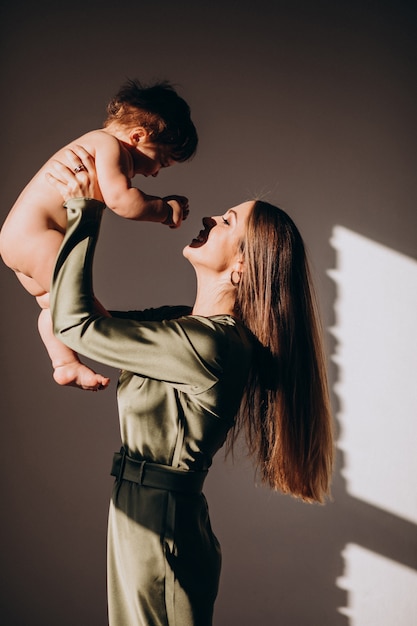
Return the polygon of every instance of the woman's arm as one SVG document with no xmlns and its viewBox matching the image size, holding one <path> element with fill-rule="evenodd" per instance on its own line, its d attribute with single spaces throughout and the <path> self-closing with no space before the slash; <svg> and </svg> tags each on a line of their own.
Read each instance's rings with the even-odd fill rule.
<svg viewBox="0 0 417 626">
<path fill-rule="evenodd" d="M 61 341 L 81 354 L 110 366 L 131 371 L 142 376 L 165 381 L 175 386 L 186 387 L 189 393 L 198 393 L 214 385 L 218 380 L 222 367 L 222 358 L 227 352 L 227 338 L 216 323 L 210 320 L 188 317 L 171 320 L 145 322 L 129 319 L 103 316 L 96 310 L 92 278 L 92 264 L 104 205 L 98 201 L 79 198 L 67 201 L 68 221 L 67 232 L 57 259 L 51 289 L 51 309 L 55 333 Z"/>
<path fill-rule="evenodd" d="M 190 315 L 192 314 L 192 307 L 184 305 L 178 305 L 176 306 L 163 306 L 155 308 L 151 308 L 140 310 L 117 311 L 113 310 L 109 311 L 110 315 L 114 317 L 139 321 L 158 321 L 171 320 Z"/>
<path fill-rule="evenodd" d="M 94 177 L 93 163 L 76 176 L 70 171 L 60 172 L 59 179 L 54 176 L 52 185 L 65 191 L 68 220 L 67 231 L 56 262 L 51 289 L 51 309 L 56 335 L 65 343 L 82 354 L 102 363 L 121 369 L 125 369 L 143 376 L 165 381 L 177 386 L 186 386 L 189 392 L 198 393 L 216 383 L 221 369 L 221 353 L 227 354 L 226 340 L 213 321 L 186 317 L 177 320 L 153 321 L 144 322 L 103 316 L 96 308 L 92 280 L 92 263 L 104 206 L 100 199 L 71 198 L 71 196 L 88 191 L 100 195 L 94 189 L 94 180 L 87 181 L 90 175 Z"/>
</svg>

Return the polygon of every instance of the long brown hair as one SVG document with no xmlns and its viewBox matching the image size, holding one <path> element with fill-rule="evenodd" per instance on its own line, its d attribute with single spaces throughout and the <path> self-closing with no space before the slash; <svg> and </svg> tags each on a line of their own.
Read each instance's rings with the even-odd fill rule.
<svg viewBox="0 0 417 626">
<path fill-rule="evenodd" d="M 237 418 L 232 444 L 240 427 L 244 428 L 250 452 L 256 461 L 262 481 L 273 488 L 311 502 L 323 502 L 329 491 L 333 459 L 332 425 L 321 327 L 303 240 L 295 224 L 284 211 L 263 201 L 256 201 L 250 215 L 243 246 L 244 268 L 237 290 L 236 313 L 254 336 L 256 345 L 252 371 Z"/>
</svg>

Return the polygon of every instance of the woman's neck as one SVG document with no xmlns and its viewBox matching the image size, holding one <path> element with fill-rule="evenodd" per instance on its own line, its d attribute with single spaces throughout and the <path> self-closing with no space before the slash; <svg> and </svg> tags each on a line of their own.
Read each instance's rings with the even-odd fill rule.
<svg viewBox="0 0 417 626">
<path fill-rule="evenodd" d="M 195 315 L 200 315 L 206 317 L 217 315 L 233 315 L 235 308 L 235 291 L 231 285 L 225 285 L 217 279 L 216 281 L 204 281 L 204 284 L 198 281 L 197 289 L 197 293 L 192 313 Z"/>
</svg>

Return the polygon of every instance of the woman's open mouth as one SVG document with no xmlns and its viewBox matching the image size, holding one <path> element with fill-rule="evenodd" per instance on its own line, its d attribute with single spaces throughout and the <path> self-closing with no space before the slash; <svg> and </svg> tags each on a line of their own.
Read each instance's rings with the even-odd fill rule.
<svg viewBox="0 0 417 626">
<path fill-rule="evenodd" d="M 215 220 L 211 218 L 203 218 L 204 229 L 200 230 L 199 234 L 191 240 L 190 247 L 199 247 L 205 244 L 209 236 L 210 231 L 216 224 Z"/>
</svg>

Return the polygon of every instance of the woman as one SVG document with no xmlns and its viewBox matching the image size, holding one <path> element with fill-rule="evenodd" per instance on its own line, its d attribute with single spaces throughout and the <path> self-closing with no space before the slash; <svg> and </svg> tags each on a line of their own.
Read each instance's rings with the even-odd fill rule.
<svg viewBox="0 0 417 626">
<path fill-rule="evenodd" d="M 224 215 L 203 219 L 203 230 L 182 252 L 197 272 L 197 294 L 193 308 L 165 307 L 138 312 L 106 314 L 97 306 L 92 289 L 91 268 L 103 208 L 92 161 L 84 150 L 67 155 L 77 175 L 58 162 L 49 180 L 67 201 L 68 230 L 56 264 L 52 289 L 52 310 L 56 335 L 71 348 L 95 360 L 122 369 L 117 390 L 123 451 L 115 455 L 112 472 L 116 478 L 109 514 L 108 555 L 109 618 L 111 626 L 210 626 L 220 573 L 220 549 L 210 525 L 206 502 L 200 490 L 214 455 L 227 439 L 231 446 L 239 428 L 245 428 L 249 447 L 265 484 L 310 502 L 323 502 L 329 489 L 332 461 L 331 420 L 322 347 L 303 242 L 292 220 L 281 210 L 264 202 L 250 201 L 226 211 Z"/>
</svg>

